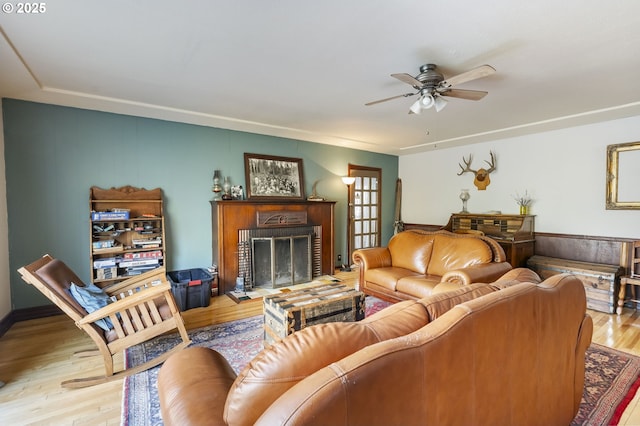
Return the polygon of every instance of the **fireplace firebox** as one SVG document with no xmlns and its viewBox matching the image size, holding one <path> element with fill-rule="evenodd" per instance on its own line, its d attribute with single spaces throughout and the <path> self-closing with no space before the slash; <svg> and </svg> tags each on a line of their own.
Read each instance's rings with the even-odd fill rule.
<svg viewBox="0 0 640 426">
<path fill-rule="evenodd" d="M 250 290 L 255 287 L 276 288 L 309 281 L 315 276 L 321 275 L 320 262 L 322 255 L 319 244 L 322 239 L 322 228 L 315 226 L 288 226 L 286 227 L 271 227 L 243 230 L 239 231 L 238 255 L 239 260 L 238 277 L 242 278 L 246 290 Z"/>
<path fill-rule="evenodd" d="M 252 265 L 253 287 L 261 287 L 275 288 L 311 281 L 311 235 L 298 235 L 297 236 L 252 238 Z"/>
</svg>

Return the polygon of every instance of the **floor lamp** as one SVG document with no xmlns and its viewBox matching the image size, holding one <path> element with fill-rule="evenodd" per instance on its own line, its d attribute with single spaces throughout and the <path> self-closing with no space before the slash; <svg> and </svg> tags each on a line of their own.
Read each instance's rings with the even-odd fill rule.
<svg viewBox="0 0 640 426">
<path fill-rule="evenodd" d="M 347 252 L 345 261 L 346 263 L 342 264 L 341 271 L 346 272 L 350 272 L 351 270 L 350 266 L 351 262 L 350 256 L 351 248 L 350 236 L 351 226 L 351 208 L 352 206 L 350 200 L 350 187 L 355 181 L 355 177 L 348 176 L 344 176 L 341 178 L 343 182 L 347 187 L 347 228 Z"/>
</svg>

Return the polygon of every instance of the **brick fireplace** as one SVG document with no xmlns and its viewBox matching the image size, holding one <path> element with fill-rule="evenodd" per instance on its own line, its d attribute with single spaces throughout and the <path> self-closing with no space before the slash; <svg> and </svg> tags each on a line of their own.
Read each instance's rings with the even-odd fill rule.
<svg viewBox="0 0 640 426">
<path fill-rule="evenodd" d="M 305 281 L 317 276 L 334 273 L 334 210 L 335 202 L 323 201 L 301 201 L 297 202 L 283 201 L 212 201 L 212 263 L 218 265 L 220 292 L 225 293 L 235 289 L 236 278 L 241 277 L 245 279 L 245 284 L 269 287 L 279 287 Z"/>
</svg>

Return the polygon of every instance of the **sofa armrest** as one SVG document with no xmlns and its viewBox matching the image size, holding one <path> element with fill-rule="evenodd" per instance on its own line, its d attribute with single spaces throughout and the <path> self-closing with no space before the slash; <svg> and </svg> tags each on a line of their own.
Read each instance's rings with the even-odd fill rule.
<svg viewBox="0 0 640 426">
<path fill-rule="evenodd" d="M 201 347 L 189 347 L 168 358 L 159 370 L 157 382 L 162 418 L 165 425 L 226 425 L 223 416 L 227 395 L 236 377 L 235 373 L 225 358 L 216 351 Z"/>
<path fill-rule="evenodd" d="M 359 267 L 359 278 L 356 284 L 355 288 L 360 291 L 365 291 L 366 284 L 365 275 L 366 270 L 384 267 L 390 267 L 392 264 L 390 250 L 386 247 L 374 247 L 372 248 L 360 249 L 353 252 L 352 257 L 353 262 Z"/>
<path fill-rule="evenodd" d="M 480 264 L 447 272 L 443 276 L 441 282 L 459 282 L 464 285 L 468 285 L 472 283 L 491 283 L 502 277 L 507 272 L 513 268 L 508 262 L 491 262 L 493 263 Z"/>
<path fill-rule="evenodd" d="M 506 273 L 492 284 L 500 288 L 504 288 L 524 282 L 530 282 L 536 284 L 542 283 L 542 281 L 538 274 L 532 270 L 527 268 L 516 268 L 511 270 Z"/>
<path fill-rule="evenodd" d="M 388 267 L 392 266 L 392 261 L 390 252 L 387 247 L 372 247 L 374 248 L 360 249 L 353 252 L 352 259 L 362 270 L 384 267 Z"/>
</svg>

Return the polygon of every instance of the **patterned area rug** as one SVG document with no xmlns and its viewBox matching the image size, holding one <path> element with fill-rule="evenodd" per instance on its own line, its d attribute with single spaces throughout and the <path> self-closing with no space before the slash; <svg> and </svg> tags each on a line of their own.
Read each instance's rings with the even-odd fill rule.
<svg viewBox="0 0 640 426">
<path fill-rule="evenodd" d="M 579 412 L 571 425 L 616 425 L 640 386 L 640 358 L 593 343 L 587 351 L 585 382 L 585 389 Z M 197 329 L 189 332 L 193 345 L 210 347 L 220 352 L 228 360 L 235 371 L 239 372 L 262 350 L 263 334 L 263 316 L 257 316 L 249 318 Z M 123 388 L 122 418 L 120 423 L 125 426 L 162 426 L 156 383 L 159 366 L 147 371 L 125 378 Z M 131 348 L 126 353 L 126 362 L 128 366 L 141 364 L 158 353 L 167 350 L 173 346 L 176 339 L 174 336 L 162 336 L 151 341 Z M 366 297 L 366 317 L 387 306 L 387 303 L 371 297 Z"/>
<path fill-rule="evenodd" d="M 192 341 L 191 346 L 205 346 L 217 350 L 226 358 L 237 373 L 254 357 L 263 349 L 263 316 L 260 315 L 237 321 L 219 324 L 190 331 L 189 335 Z M 160 409 L 157 391 L 157 377 L 160 365 L 149 370 L 125 378 L 123 386 L 122 425 L 131 426 L 163 425 L 160 415 Z M 138 365 L 153 357 L 157 354 L 168 350 L 175 345 L 177 336 L 162 336 L 131 348 L 126 351 L 126 360 L 127 366 Z"/>
<path fill-rule="evenodd" d="M 624 412 L 636 393 L 640 384 L 640 358 L 614 349 L 592 343 L 586 353 L 585 368 L 585 387 L 579 411 L 571 425 L 617 425 Z"/>
</svg>

